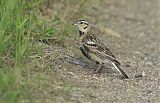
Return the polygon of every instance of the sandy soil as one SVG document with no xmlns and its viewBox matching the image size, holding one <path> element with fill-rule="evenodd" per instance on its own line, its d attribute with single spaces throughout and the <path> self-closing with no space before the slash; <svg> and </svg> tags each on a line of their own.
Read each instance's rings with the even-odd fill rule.
<svg viewBox="0 0 160 103">
<path fill-rule="evenodd" d="M 97 29 L 103 28 L 105 30 L 98 34 L 100 38 L 108 47 L 114 53 L 117 58 L 121 63 L 124 71 L 129 75 L 130 79 L 126 80 L 120 79 L 118 74 L 112 69 L 106 69 L 100 74 L 93 74 L 89 68 L 85 68 L 77 65 L 71 64 L 66 63 L 59 60 L 55 66 L 56 72 L 60 79 L 67 83 L 67 86 L 65 86 L 67 93 L 64 97 L 64 93 L 59 93 L 53 96 L 56 103 L 62 103 L 66 101 L 69 103 L 160 103 L 160 73 L 159 75 L 160 69 L 160 0 L 109 0 L 107 1 L 103 0 L 93 7 L 87 10 L 85 16 L 86 14 L 89 19 L 90 24 L 95 25 Z M 110 28 L 118 34 L 110 35 L 104 28 Z M 143 74 L 143 77 L 137 78 L 133 78 L 139 74 Z M 67 53 L 76 56 L 74 52 L 69 52 Z M 67 52 L 62 50 L 61 53 L 65 53 Z M 57 50 L 53 52 L 61 52 Z M 55 48 L 50 49 L 56 50 Z"/>
</svg>

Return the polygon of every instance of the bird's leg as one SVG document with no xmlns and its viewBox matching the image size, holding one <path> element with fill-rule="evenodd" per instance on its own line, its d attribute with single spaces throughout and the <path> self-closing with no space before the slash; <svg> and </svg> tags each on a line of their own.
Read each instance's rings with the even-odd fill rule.
<svg viewBox="0 0 160 103">
<path fill-rule="evenodd" d="M 97 73 L 99 73 L 102 69 L 102 64 L 98 62 L 94 62 L 97 64 L 95 65 L 99 65 L 98 66 L 97 70 L 95 67 L 92 72 Z"/>
<path fill-rule="evenodd" d="M 96 71 L 97 70 L 97 66 L 101 65 L 100 64 L 100 63 L 96 61 L 95 63 L 96 67 L 95 66 L 94 71 Z"/>
<path fill-rule="evenodd" d="M 102 69 L 102 64 L 100 64 L 98 68 L 95 72 L 95 73 L 99 73 Z"/>
</svg>

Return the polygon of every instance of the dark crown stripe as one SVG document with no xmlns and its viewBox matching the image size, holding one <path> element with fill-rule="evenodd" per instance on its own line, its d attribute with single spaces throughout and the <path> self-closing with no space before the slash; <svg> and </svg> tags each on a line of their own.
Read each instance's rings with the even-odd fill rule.
<svg viewBox="0 0 160 103">
<path fill-rule="evenodd" d="M 82 22 L 84 24 L 89 25 L 86 20 L 79 20 L 76 22 Z"/>
</svg>

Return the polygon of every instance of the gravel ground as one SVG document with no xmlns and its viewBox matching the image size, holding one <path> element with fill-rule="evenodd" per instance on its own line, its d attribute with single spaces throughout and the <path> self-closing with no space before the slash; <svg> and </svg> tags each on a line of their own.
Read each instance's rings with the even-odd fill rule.
<svg viewBox="0 0 160 103">
<path fill-rule="evenodd" d="M 106 69 L 100 74 L 93 74 L 90 69 L 84 68 L 80 66 L 64 63 L 58 66 L 62 71 L 62 77 L 61 79 L 70 84 L 69 86 L 68 97 L 66 97 L 70 103 L 160 103 L 160 83 L 159 81 L 160 77 L 159 73 L 160 69 L 160 16 L 160 0 L 109 0 L 107 1 L 103 0 L 93 7 L 87 10 L 86 14 L 89 19 L 90 24 L 95 25 L 99 30 L 102 26 L 104 28 L 102 29 L 109 28 L 118 33 L 114 35 L 107 34 L 105 31 L 100 34 L 98 34 L 100 38 L 109 48 L 121 63 L 124 71 L 129 75 L 130 79 L 124 80 L 118 78 L 118 74 L 111 69 Z M 64 101 L 63 96 L 56 99 L 56 103 L 60 103 Z M 143 76 L 139 78 L 133 78 L 139 74 L 143 74 Z"/>
</svg>

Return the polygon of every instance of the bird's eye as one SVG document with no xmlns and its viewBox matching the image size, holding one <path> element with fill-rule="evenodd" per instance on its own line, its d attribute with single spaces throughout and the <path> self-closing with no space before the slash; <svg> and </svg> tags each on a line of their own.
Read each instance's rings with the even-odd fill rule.
<svg viewBox="0 0 160 103">
<path fill-rule="evenodd" d="M 80 24 L 83 24 L 81 21 Z"/>
</svg>

